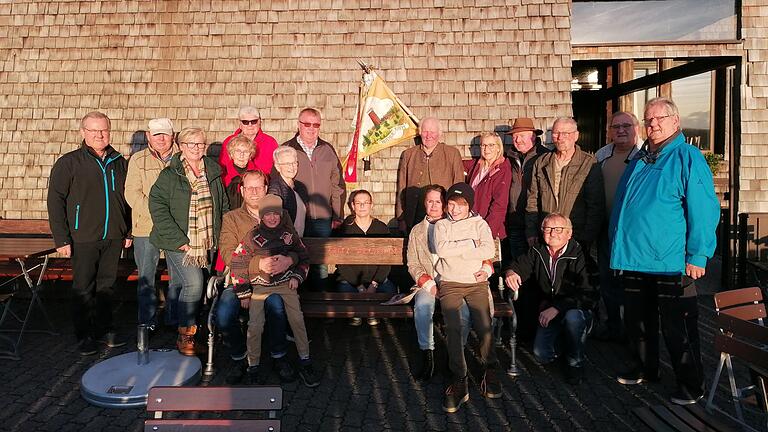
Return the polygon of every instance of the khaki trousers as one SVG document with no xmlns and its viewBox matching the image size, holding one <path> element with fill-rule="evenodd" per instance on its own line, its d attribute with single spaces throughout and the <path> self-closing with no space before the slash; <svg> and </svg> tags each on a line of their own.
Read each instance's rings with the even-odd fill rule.
<svg viewBox="0 0 768 432">
<path fill-rule="evenodd" d="M 279 294 L 283 300 L 289 324 L 293 332 L 298 353 L 300 358 L 309 358 L 309 343 L 306 331 L 303 314 L 301 310 L 297 291 L 289 288 L 287 282 L 276 286 L 268 286 L 254 285 L 249 308 L 250 319 L 248 326 L 247 343 L 248 359 L 249 365 L 254 366 L 260 363 L 262 335 L 265 321 L 264 302 L 270 294 Z"/>
</svg>

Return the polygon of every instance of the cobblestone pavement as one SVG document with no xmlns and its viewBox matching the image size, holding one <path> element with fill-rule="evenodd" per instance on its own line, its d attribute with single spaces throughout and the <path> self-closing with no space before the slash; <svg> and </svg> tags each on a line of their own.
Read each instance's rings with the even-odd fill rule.
<svg viewBox="0 0 768 432">
<path fill-rule="evenodd" d="M 285 395 L 281 419 L 285 431 L 578 431 L 627 431 L 647 429 L 632 412 L 633 408 L 663 403 L 673 389 L 673 377 L 668 362 L 663 363 L 664 375 L 661 383 L 636 386 L 621 386 L 612 377 L 623 363 L 623 348 L 618 345 L 589 341 L 587 352 L 586 378 L 580 386 L 569 386 L 565 382 L 559 365 L 541 367 L 534 361 L 529 345 L 519 346 L 518 357 L 522 375 L 515 380 L 505 375 L 503 379 L 504 392 L 502 399 L 490 400 L 480 396 L 477 366 L 470 351 L 467 355 L 475 377 L 470 383 L 470 401 L 457 414 L 445 415 L 440 407 L 446 379 L 447 361 L 442 333 L 437 332 L 439 372 L 429 384 L 423 385 L 411 379 L 411 371 L 420 359 L 412 320 L 384 320 L 376 327 L 352 327 L 344 320 L 333 321 L 309 320 L 307 324 L 314 361 L 323 373 L 321 385 L 314 390 L 297 383 L 284 385 Z M 140 431 L 147 414 L 142 409 L 106 409 L 89 405 L 80 395 L 79 381 L 83 373 L 96 362 L 135 349 L 135 338 L 124 348 L 101 351 L 97 356 L 83 358 L 77 354 L 66 299 L 48 295 L 45 302 L 61 335 L 30 334 L 24 338 L 21 361 L 0 360 L 0 430 L 27 431 Z M 703 295 L 701 299 L 701 326 L 706 374 L 711 377 L 716 359 L 711 343 L 713 334 L 711 296 Z M 135 288 L 130 286 L 123 289 L 124 301 L 119 304 L 116 316 L 124 323 L 119 329 L 132 335 L 136 304 L 128 299 Z M 217 355 L 217 373 L 211 383 L 221 385 L 232 362 L 220 351 Z M 152 347 L 173 345 L 174 335 L 166 331 L 153 340 Z M 497 351 L 505 368 L 509 361 L 509 347 Z M 725 390 L 718 392 L 720 406 L 728 409 L 728 403 L 721 398 Z M 271 373 L 269 383 L 279 383 L 276 375 Z M 750 421 L 757 425 L 756 413 L 751 413 Z M 46 291 L 62 291 L 60 285 Z"/>
</svg>

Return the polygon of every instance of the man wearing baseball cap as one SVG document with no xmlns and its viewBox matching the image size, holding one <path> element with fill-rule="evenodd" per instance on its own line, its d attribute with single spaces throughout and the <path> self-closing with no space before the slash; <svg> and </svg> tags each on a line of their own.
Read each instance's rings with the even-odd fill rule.
<svg viewBox="0 0 768 432">
<path fill-rule="evenodd" d="M 138 299 L 138 322 L 149 326 L 152 333 L 158 325 L 157 314 L 157 296 L 155 286 L 155 277 L 160 254 L 159 249 L 150 243 L 149 236 L 153 226 L 148 203 L 150 191 L 163 168 L 165 168 L 176 150 L 174 143 L 174 126 L 169 118 L 156 118 L 149 121 L 146 135 L 148 147 L 132 155 L 129 161 L 125 189 L 125 199 L 132 209 L 132 231 L 134 238 L 134 256 L 138 271 L 137 295 Z M 165 325 L 175 325 L 171 311 L 176 307 L 169 301 Z M 174 280 L 169 283 L 169 292 L 174 293 L 181 288 Z M 171 293 L 170 298 L 176 298 Z"/>
<path fill-rule="evenodd" d="M 506 223 L 506 227 L 510 251 L 510 258 L 514 258 L 527 252 L 528 245 L 525 233 L 525 209 L 527 201 L 527 191 L 531 182 L 534 163 L 539 156 L 550 151 L 542 145 L 540 137 L 544 131 L 535 127 L 532 118 L 516 118 L 508 134 L 512 137 L 513 147 L 508 153 L 512 169 L 512 177 Z"/>
</svg>

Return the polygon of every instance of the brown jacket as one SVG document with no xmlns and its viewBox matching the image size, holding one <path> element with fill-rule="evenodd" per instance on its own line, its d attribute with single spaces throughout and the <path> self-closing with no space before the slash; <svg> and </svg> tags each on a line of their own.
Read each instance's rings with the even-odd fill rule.
<svg viewBox="0 0 768 432">
<path fill-rule="evenodd" d="M 553 177 L 555 152 L 542 155 L 534 163 L 533 176 L 529 189 L 526 210 L 526 237 L 538 237 L 542 220 L 549 213 L 558 212 L 570 218 L 573 225 L 573 237 L 583 245 L 587 245 L 597 238 L 605 216 L 605 199 L 602 172 L 594 156 L 583 151 L 576 144 L 576 151 L 569 163 L 562 169 L 558 199 L 555 198 L 553 190 Z"/>
<path fill-rule="evenodd" d="M 460 152 L 457 148 L 449 146 L 443 143 L 439 143 L 428 158 L 420 146 L 411 147 L 402 152 L 398 167 L 396 208 L 395 215 L 398 220 L 404 220 L 409 230 L 424 217 L 423 204 L 423 187 L 432 184 L 438 184 L 447 189 L 455 183 L 463 182 L 465 175 Z"/>
<path fill-rule="evenodd" d="M 324 219 L 328 218 L 343 219 L 343 206 L 345 201 L 346 187 L 339 159 L 332 145 L 319 138 L 313 153 L 311 161 L 295 137 L 283 144 L 294 148 L 297 152 L 299 166 L 295 181 L 300 182 L 305 186 L 308 194 L 305 201 L 307 205 L 307 219 Z M 274 168 L 272 176 L 277 174 Z"/>
</svg>

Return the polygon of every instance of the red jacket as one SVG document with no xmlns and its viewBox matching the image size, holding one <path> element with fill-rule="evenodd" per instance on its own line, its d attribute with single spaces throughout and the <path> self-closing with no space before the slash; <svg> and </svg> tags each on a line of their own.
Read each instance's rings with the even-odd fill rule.
<svg viewBox="0 0 768 432">
<path fill-rule="evenodd" d="M 473 210 L 477 212 L 490 226 L 493 237 L 501 239 L 506 238 L 505 220 L 509 198 L 509 192 L 512 175 L 511 166 L 508 159 L 502 158 L 501 163 L 497 163 L 490 171 L 477 185 L 474 189 L 475 193 Z M 467 171 L 467 183 L 471 185 L 475 177 L 480 174 L 481 168 L 480 159 L 476 159 Z"/>
<path fill-rule="evenodd" d="M 256 152 L 247 166 L 247 170 L 258 170 L 269 176 L 273 166 L 273 152 L 278 146 L 276 140 L 271 136 L 260 130 L 254 139 L 256 147 Z M 227 150 L 227 145 L 233 138 L 241 133 L 241 129 L 238 128 L 233 134 L 229 136 L 222 142 L 221 149 L 219 156 L 219 163 L 223 169 L 223 173 L 222 177 L 225 187 L 228 186 L 232 179 L 239 175 L 234 168 L 234 163 L 230 157 Z"/>
</svg>

